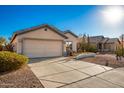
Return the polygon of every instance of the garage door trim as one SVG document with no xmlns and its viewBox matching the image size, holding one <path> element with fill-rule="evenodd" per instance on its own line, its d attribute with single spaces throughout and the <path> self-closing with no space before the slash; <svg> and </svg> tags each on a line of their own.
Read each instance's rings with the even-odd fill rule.
<svg viewBox="0 0 124 93">
<path fill-rule="evenodd" d="M 47 39 L 35 38 L 23 38 L 22 41 L 22 45 L 21 43 L 22 46 L 21 51 L 22 49 L 21 53 L 24 54 L 24 45 L 23 45 L 25 40 L 37 40 L 42 41 L 40 40 L 49 41 L 61 41 L 62 43 L 62 57 L 64 54 L 64 40 L 56 39 Z"/>
</svg>

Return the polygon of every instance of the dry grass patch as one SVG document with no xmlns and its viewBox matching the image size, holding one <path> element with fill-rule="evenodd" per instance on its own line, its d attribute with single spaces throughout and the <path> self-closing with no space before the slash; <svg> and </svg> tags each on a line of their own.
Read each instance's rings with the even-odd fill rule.
<svg viewBox="0 0 124 93">
<path fill-rule="evenodd" d="M 120 67 L 124 67 L 124 58 L 122 58 L 122 60 L 117 61 L 115 55 L 111 55 L 107 54 L 103 55 L 102 54 L 100 55 L 96 55 L 96 57 L 91 58 L 87 58 L 79 59 L 83 61 L 99 64 L 102 65 L 106 65 L 106 62 L 108 62 L 108 66 L 111 67 L 116 68 Z"/>
</svg>

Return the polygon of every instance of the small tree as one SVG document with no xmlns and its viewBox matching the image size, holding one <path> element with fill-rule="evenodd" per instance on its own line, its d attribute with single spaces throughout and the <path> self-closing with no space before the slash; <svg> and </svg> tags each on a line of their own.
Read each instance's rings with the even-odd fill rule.
<svg viewBox="0 0 124 93">
<path fill-rule="evenodd" d="M 82 36 L 81 40 L 82 38 L 81 43 L 81 49 L 84 53 L 86 51 L 87 43 L 87 38 L 86 34 L 83 34 L 83 38 Z"/>
<path fill-rule="evenodd" d="M 4 48 L 5 43 L 6 45 L 6 39 L 4 37 L 0 37 L 0 50 L 1 52 Z"/>
<path fill-rule="evenodd" d="M 90 38 L 88 34 L 86 37 L 85 33 L 84 35 L 80 35 L 80 41 L 77 46 L 78 48 L 78 52 L 86 52 L 84 51 L 89 52 L 97 52 L 97 50 L 96 46 L 91 45 L 90 42 Z"/>
<path fill-rule="evenodd" d="M 89 44 L 91 45 L 87 45 L 86 50 L 88 52 L 97 52 L 97 50 L 96 46 Z"/>
<path fill-rule="evenodd" d="M 4 37 L 0 37 L 0 45 L 5 45 L 7 41 L 6 40 Z"/>
<path fill-rule="evenodd" d="M 121 61 L 121 56 L 123 55 L 122 52 L 123 54 L 122 50 L 121 46 L 120 48 L 119 46 L 115 52 L 117 60 L 120 58 Z"/>
</svg>

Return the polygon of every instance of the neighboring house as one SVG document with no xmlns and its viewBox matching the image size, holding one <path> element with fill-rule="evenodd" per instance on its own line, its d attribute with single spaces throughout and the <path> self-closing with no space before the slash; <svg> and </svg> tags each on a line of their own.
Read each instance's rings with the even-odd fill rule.
<svg viewBox="0 0 124 93">
<path fill-rule="evenodd" d="M 64 47 L 68 44 L 70 44 L 70 48 L 71 47 L 73 51 L 77 51 L 77 40 L 78 36 L 75 35 L 75 34 L 68 30 L 69 31 L 63 31 L 63 32 L 52 26 L 45 24 L 43 25 L 42 25 L 30 28 L 15 32 L 12 37 L 11 42 L 14 45 L 14 49 L 17 53 L 26 55 L 27 56 L 31 58 L 42 57 L 52 57 L 63 56 L 64 52 L 66 52 L 66 47 Z"/>
<path fill-rule="evenodd" d="M 90 44 L 91 44 L 97 47 L 98 51 L 103 52 L 115 52 L 116 50 L 121 44 L 120 40 L 117 38 L 107 38 L 103 36 L 92 36 L 94 37 L 90 37 L 89 40 Z"/>
</svg>

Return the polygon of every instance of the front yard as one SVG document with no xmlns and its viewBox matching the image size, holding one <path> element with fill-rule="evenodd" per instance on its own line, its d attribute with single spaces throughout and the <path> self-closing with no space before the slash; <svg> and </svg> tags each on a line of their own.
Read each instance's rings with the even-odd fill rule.
<svg viewBox="0 0 124 93">
<path fill-rule="evenodd" d="M 31 69 L 33 72 L 37 77 L 46 89 L 47 88 L 83 88 L 117 88 L 124 87 L 124 67 L 115 69 L 110 67 L 105 66 L 92 63 L 82 61 L 73 59 L 74 58 L 63 57 L 59 57 L 61 58 L 48 59 L 44 60 L 38 59 L 34 60 L 29 64 L 28 64 Z"/>
<path fill-rule="evenodd" d="M 33 73 L 28 66 L 25 66 L 21 68 L 15 71 L 14 71 L 7 73 L 0 73 L 0 88 L 25 88 L 23 87 L 28 88 L 35 88 L 33 87 L 38 88 L 40 87 L 41 89 L 43 87 L 39 80 L 37 78 Z"/>
<path fill-rule="evenodd" d="M 116 57 L 115 55 L 107 54 L 98 54 L 100 55 L 96 55 L 96 57 L 86 58 L 80 59 L 80 60 L 93 63 L 102 65 L 106 65 L 107 61 L 108 62 L 108 66 L 111 67 L 116 68 L 120 67 L 124 67 L 124 58 L 121 58 L 123 59 L 118 61 L 117 62 Z"/>
<path fill-rule="evenodd" d="M 43 59 L 33 59 L 29 61 L 31 62 L 27 65 L 22 66 L 20 69 L 11 71 L 9 72 L 0 73 L 0 87 L 3 88 L 41 88 L 45 87 L 48 88 L 52 88 L 59 87 L 57 88 L 64 87 L 70 87 L 68 88 L 75 87 L 77 88 L 82 87 L 88 87 L 86 88 L 93 87 L 91 88 L 95 87 L 99 88 L 99 87 L 103 88 L 104 87 L 124 87 L 124 80 L 121 78 L 124 78 L 124 67 L 124 59 L 123 57 L 121 61 L 117 61 L 115 56 L 110 54 L 98 54 L 100 55 L 96 55 L 96 57 L 85 58 L 78 60 L 74 59 L 74 56 L 68 57 L 53 58 L 47 59 L 49 58 Z M 108 63 L 108 68 L 106 65 L 105 67 L 107 61 Z M 113 69 L 116 68 L 118 69 Z"/>
<path fill-rule="evenodd" d="M 23 87 L 28 88 L 39 87 L 43 87 L 37 77 L 36 77 L 28 66 L 29 65 L 27 65 L 29 61 L 27 57 L 19 54 L 17 54 L 13 52 L 4 51 L 0 51 L 0 87 L 2 88 L 6 87 L 5 88 L 9 87 L 10 89 L 10 87 L 13 88 L 25 88 Z"/>
</svg>

